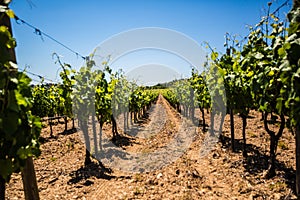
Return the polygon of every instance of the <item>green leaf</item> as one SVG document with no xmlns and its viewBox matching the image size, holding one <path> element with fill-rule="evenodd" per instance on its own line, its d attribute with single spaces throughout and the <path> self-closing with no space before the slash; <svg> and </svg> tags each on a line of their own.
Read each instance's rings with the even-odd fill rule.
<svg viewBox="0 0 300 200">
<path fill-rule="evenodd" d="M 275 73 L 274 70 L 271 70 L 268 74 L 268 76 L 274 76 Z"/>
<path fill-rule="evenodd" d="M 295 33 L 299 28 L 298 29 L 299 25 L 298 23 L 290 23 L 290 25 L 288 29 L 288 33 L 291 34 Z"/>
<path fill-rule="evenodd" d="M 274 39 L 276 37 L 273 35 L 266 35 L 265 37 L 269 39 Z"/>
<path fill-rule="evenodd" d="M 280 57 L 284 57 L 286 53 L 285 54 L 285 49 L 282 47 L 278 49 L 278 54 Z"/>
<path fill-rule="evenodd" d="M 218 57 L 218 53 L 216 52 L 212 52 L 211 54 L 211 58 L 213 61 L 217 61 L 216 60 Z"/>
<path fill-rule="evenodd" d="M 283 45 L 284 49 L 286 49 L 287 50 L 291 48 L 291 44 L 288 42 L 287 42 Z"/>
<path fill-rule="evenodd" d="M 20 158 L 24 160 L 27 159 L 27 158 L 32 156 L 32 154 L 30 150 L 30 147 L 28 146 L 24 147 L 26 148 L 22 147 L 18 150 L 17 154 Z"/>
<path fill-rule="evenodd" d="M 10 18 L 14 18 L 15 16 L 14 12 L 10 9 L 9 8 L 6 12 L 6 13 Z"/>
<path fill-rule="evenodd" d="M 249 77 L 251 77 L 255 74 L 253 73 L 255 72 L 252 71 L 248 72 L 246 76 Z"/>
<path fill-rule="evenodd" d="M 67 70 L 66 68 L 65 73 L 67 76 L 70 75 L 70 70 Z"/>
</svg>

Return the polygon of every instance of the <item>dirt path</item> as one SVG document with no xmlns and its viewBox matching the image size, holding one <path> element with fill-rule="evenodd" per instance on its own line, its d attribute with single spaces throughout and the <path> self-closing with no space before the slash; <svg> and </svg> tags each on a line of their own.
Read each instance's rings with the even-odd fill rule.
<svg viewBox="0 0 300 200">
<path fill-rule="evenodd" d="M 117 146 L 107 138 L 104 140 L 102 156 L 103 156 L 101 160 L 104 164 L 110 168 L 128 172 L 149 172 L 160 169 L 165 166 L 168 165 L 178 159 L 190 145 L 196 132 L 196 127 L 183 118 L 174 111 L 163 97 L 159 95 L 157 102 L 152 108 L 149 115 L 150 123 L 142 125 L 138 124 L 130 127 L 127 131 L 127 135 L 132 141 L 134 138 L 134 142 L 127 146 L 123 145 L 122 148 Z M 136 136 L 133 138 L 129 136 L 132 135 Z"/>
<path fill-rule="evenodd" d="M 107 160 L 106 165 L 110 165 L 114 172 L 108 173 L 102 169 L 95 160 L 93 164 L 83 167 L 85 149 L 79 133 L 62 134 L 64 124 L 59 124 L 54 127 L 55 138 L 49 138 L 49 128 L 43 129 L 42 134 L 41 156 L 34 160 L 41 199 L 186 199 L 295 199 L 293 187 L 295 180 L 295 161 L 294 150 L 295 146 L 293 137 L 286 129 L 279 144 L 277 156 L 277 176 L 271 179 L 262 178 L 268 166 L 267 160 L 269 139 L 263 128 L 263 124 L 259 119 L 259 113 L 251 112 L 253 119 L 248 119 L 247 134 L 247 148 L 249 155 L 248 159 L 243 158 L 241 152 L 241 120 L 235 116 L 236 128 L 236 141 L 237 153 L 232 153 L 229 149 L 229 143 L 223 146 L 216 142 L 213 149 L 204 157 L 200 157 L 199 153 L 207 134 L 202 133 L 200 128 L 196 131 L 161 97 L 151 109 L 147 123 L 134 125 L 136 135 L 123 135 L 127 143 L 118 147 L 110 145 L 105 146 L 107 151 L 111 150 L 114 154 L 106 154 Z M 24 199 L 21 178 L 20 174 L 14 174 L 11 181 L 7 186 L 7 199 Z M 229 142 L 229 116 L 226 116 L 223 132 L 225 139 Z M 109 137 L 111 128 L 108 124 L 103 130 Z M 185 147 L 186 151 L 177 151 Z M 116 152 L 122 152 L 119 157 Z M 207 113 L 207 120 L 209 124 L 209 118 Z"/>
<path fill-rule="evenodd" d="M 126 134 L 127 134 L 134 137 L 146 139 L 156 135 L 158 133 L 163 129 L 166 123 L 168 118 L 171 117 L 170 121 L 174 121 L 174 119 L 175 119 L 173 115 L 168 115 L 167 117 L 167 112 L 168 108 L 164 102 L 166 102 L 161 98 L 163 98 L 160 94 L 156 103 L 156 104 L 152 105 L 148 112 L 148 117 L 147 119 L 143 119 L 140 123 L 133 124 L 129 123 L 128 125 L 129 125 L 128 129 L 126 130 Z M 117 123 L 120 131 L 120 128 L 122 133 L 124 129 L 124 119 L 123 115 L 119 115 L 121 116 L 117 119 Z"/>
</svg>

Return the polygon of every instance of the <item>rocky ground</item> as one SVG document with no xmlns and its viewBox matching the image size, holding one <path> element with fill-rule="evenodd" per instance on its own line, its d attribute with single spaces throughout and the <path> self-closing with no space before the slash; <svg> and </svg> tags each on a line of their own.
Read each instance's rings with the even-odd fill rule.
<svg viewBox="0 0 300 200">
<path fill-rule="evenodd" d="M 94 158 L 92 165 L 84 166 L 85 147 L 80 131 L 71 131 L 64 133 L 64 125 L 59 123 L 53 127 L 54 137 L 50 138 L 49 127 L 43 129 L 41 135 L 41 156 L 34 160 L 40 196 L 41 199 L 151 199 L 296 199 L 294 190 L 295 178 L 295 142 L 293 136 L 286 128 L 278 145 L 276 169 L 276 176 L 270 179 L 265 178 L 268 162 L 269 136 L 264 130 L 259 113 L 253 111 L 249 114 L 252 118 L 248 119 L 247 134 L 247 144 L 248 158 L 243 158 L 241 150 L 242 146 L 241 136 L 242 124 L 240 117 L 235 116 L 235 125 L 236 135 L 235 144 L 237 151 L 233 153 L 230 149 L 230 131 L 229 116 L 226 116 L 223 131 L 225 138 L 225 146 L 218 142 L 208 143 L 207 133 L 202 133 L 202 127 L 199 127 L 195 133 L 188 127 L 182 125 L 183 118 L 161 97 L 150 111 L 149 117 L 132 126 L 132 130 L 138 130 L 132 134 L 125 134 L 120 130 L 121 136 L 114 147 L 109 146 L 110 150 L 116 150 L 123 153 L 123 157 L 112 156 L 103 160 L 104 165 L 112 170 L 102 169 Z M 7 185 L 6 199 L 24 199 L 22 183 L 20 174 L 14 174 L 11 180 Z M 111 126 L 107 124 L 104 128 L 104 141 L 109 142 Z M 153 135 L 153 127 L 157 127 L 157 132 Z M 209 123 L 209 117 L 207 113 L 205 122 Z M 278 130 L 275 125 L 272 130 Z M 186 151 L 179 152 L 184 147 Z M 144 159 L 139 159 L 142 155 Z"/>
</svg>

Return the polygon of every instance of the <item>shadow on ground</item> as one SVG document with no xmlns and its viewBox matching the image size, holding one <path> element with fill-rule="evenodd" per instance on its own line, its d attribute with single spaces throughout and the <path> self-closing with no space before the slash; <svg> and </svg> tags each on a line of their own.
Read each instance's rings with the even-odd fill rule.
<svg viewBox="0 0 300 200">
<path fill-rule="evenodd" d="M 88 186 L 92 184 L 93 184 L 93 182 L 87 179 L 91 177 L 95 177 L 98 179 L 104 179 L 109 180 L 113 178 L 115 178 L 116 177 L 108 174 L 108 173 L 110 170 L 106 168 L 102 165 L 101 164 L 92 162 L 91 164 L 84 166 L 83 166 L 75 171 L 74 171 L 69 174 L 71 177 L 71 178 L 68 182 L 68 184 L 74 184 L 84 181 L 83 185 Z"/>
<path fill-rule="evenodd" d="M 247 152 L 248 156 L 242 160 L 239 160 L 233 163 L 231 167 L 237 167 L 237 165 L 243 165 L 245 172 L 247 172 L 252 175 L 257 175 L 262 174 L 268 169 L 269 165 L 269 156 L 262 153 L 261 152 L 262 150 L 258 147 L 252 144 L 247 144 L 246 147 Z M 279 176 L 284 178 L 285 179 L 285 183 L 289 189 L 290 188 L 295 194 L 296 190 L 295 192 L 296 171 L 291 167 L 287 167 L 284 162 L 283 162 L 276 160 L 276 176 Z M 243 150 L 243 143 L 242 139 L 235 139 L 234 144 L 236 153 L 241 153 Z M 228 136 L 223 136 L 224 139 L 223 148 L 231 149 L 231 140 Z"/>
<path fill-rule="evenodd" d="M 112 143 L 118 147 L 119 147 L 129 146 L 133 144 L 137 144 L 139 143 L 135 142 L 135 138 L 128 137 L 127 135 L 121 135 L 119 134 L 117 135 L 111 139 Z"/>
</svg>

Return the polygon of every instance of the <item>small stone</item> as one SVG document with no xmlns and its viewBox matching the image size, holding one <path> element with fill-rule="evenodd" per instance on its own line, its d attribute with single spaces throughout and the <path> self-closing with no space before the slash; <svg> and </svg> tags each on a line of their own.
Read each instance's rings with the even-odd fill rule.
<svg viewBox="0 0 300 200">
<path fill-rule="evenodd" d="M 277 193 L 275 193 L 274 196 L 274 200 L 280 200 L 281 199 L 281 195 Z"/>
<path fill-rule="evenodd" d="M 189 189 L 193 188 L 192 187 L 190 183 L 190 181 L 188 181 L 187 184 L 187 188 Z"/>
<path fill-rule="evenodd" d="M 158 179 L 160 179 L 163 175 L 164 174 L 160 173 L 155 177 Z"/>
<path fill-rule="evenodd" d="M 219 158 L 221 156 L 219 154 L 215 152 L 216 153 L 213 153 L 212 157 L 215 159 Z"/>
<path fill-rule="evenodd" d="M 197 170 L 193 170 L 192 174 L 193 178 L 201 178 L 201 176 L 200 176 L 198 171 Z"/>
<path fill-rule="evenodd" d="M 153 185 L 154 183 L 155 182 L 151 179 L 149 179 L 145 182 L 149 184 L 149 185 Z"/>
</svg>

